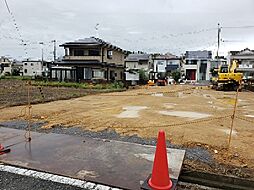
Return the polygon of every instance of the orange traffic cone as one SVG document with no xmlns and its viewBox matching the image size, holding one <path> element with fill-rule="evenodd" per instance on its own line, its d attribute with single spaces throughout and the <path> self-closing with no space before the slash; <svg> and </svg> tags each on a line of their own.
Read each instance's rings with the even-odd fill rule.
<svg viewBox="0 0 254 190">
<path fill-rule="evenodd" d="M 152 174 L 152 175 L 148 182 L 149 186 L 154 190 L 170 190 L 173 184 L 169 176 L 168 167 L 167 154 L 166 145 L 165 132 L 163 131 L 159 131 L 157 143 L 156 150 L 153 167 Z"/>
<path fill-rule="evenodd" d="M 4 154 L 3 152 L 4 150 L 4 146 L 3 148 L 2 144 L 0 144 L 0 155 Z"/>
</svg>

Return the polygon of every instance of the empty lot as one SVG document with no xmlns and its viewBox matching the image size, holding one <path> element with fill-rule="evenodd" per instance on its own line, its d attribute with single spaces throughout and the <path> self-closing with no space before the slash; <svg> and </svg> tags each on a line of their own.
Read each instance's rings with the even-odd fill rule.
<svg viewBox="0 0 254 190">
<path fill-rule="evenodd" d="M 220 162 L 232 165 L 254 168 L 254 152 L 251 151 L 254 144 L 254 109 L 253 92 L 240 92 L 237 110 L 237 114 L 238 118 L 235 119 L 231 146 L 230 151 L 226 151 L 233 109 L 235 92 L 228 92 L 214 91 L 207 88 L 200 89 L 196 87 L 185 85 L 180 86 L 152 87 L 148 87 L 120 92 L 91 95 L 68 100 L 62 100 L 41 104 L 32 105 L 33 121 L 46 121 L 45 128 L 57 126 L 68 127 L 75 126 L 94 131 L 109 130 L 113 130 L 122 135 L 137 135 L 144 138 L 155 138 L 159 129 L 166 130 L 167 138 L 173 143 L 188 146 L 202 146 L 207 148 L 213 152 L 216 159 Z M 0 121 L 16 120 L 23 117 L 20 111 L 24 110 L 24 106 L 15 106 L 1 109 L 0 116 Z"/>
</svg>

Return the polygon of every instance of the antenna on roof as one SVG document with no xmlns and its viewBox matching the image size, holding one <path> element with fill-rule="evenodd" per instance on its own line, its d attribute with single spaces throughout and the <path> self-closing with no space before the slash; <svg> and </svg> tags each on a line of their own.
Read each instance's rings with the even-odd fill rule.
<svg viewBox="0 0 254 190">
<path fill-rule="evenodd" d="M 98 22 L 95 26 L 96 34 L 96 38 L 99 38 L 99 24 Z"/>
</svg>

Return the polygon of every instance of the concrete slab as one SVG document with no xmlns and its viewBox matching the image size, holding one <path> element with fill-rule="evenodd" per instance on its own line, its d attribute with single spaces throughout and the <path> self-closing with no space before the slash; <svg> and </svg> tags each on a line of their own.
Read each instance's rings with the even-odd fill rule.
<svg viewBox="0 0 254 190">
<path fill-rule="evenodd" d="M 77 137 L 59 134 L 47 134 L 32 132 L 32 141 L 29 143 L 21 141 L 25 131 L 0 127 L 0 142 L 5 146 L 19 142 L 19 143 L 11 147 L 12 151 L 8 154 L 0 156 L 0 162 L 2 162 L 14 165 L 61 175 L 113 186 L 125 189 L 140 189 L 140 182 L 145 180 L 152 170 L 153 159 L 155 150 L 155 147 L 109 140 L 96 139 Z M 172 179 L 178 179 L 185 153 L 185 150 L 168 149 L 169 171 Z"/>
</svg>

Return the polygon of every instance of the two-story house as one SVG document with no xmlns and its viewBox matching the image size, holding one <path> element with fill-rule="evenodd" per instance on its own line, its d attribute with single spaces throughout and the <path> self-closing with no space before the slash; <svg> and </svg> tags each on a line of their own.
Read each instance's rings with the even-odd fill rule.
<svg viewBox="0 0 254 190">
<path fill-rule="evenodd" d="M 190 81 L 194 82 L 199 81 L 206 81 L 210 80 L 210 72 L 212 56 L 212 53 L 213 52 L 204 50 L 205 51 L 186 51 L 185 58 L 184 72 L 187 80 Z"/>
<path fill-rule="evenodd" d="M 180 71 L 182 63 L 182 58 L 177 56 L 170 53 L 165 53 L 167 54 L 156 54 L 152 55 L 152 70 L 150 73 L 150 79 L 155 80 L 159 78 L 162 76 L 171 75 L 169 74 L 175 71 L 178 70 Z"/>
<path fill-rule="evenodd" d="M 228 57 L 228 63 L 232 63 L 234 59 L 238 61 L 238 66 L 237 71 L 242 72 L 244 76 L 244 80 L 249 79 L 253 80 L 254 78 L 254 50 L 251 50 L 247 48 L 246 49 L 239 51 L 230 51 Z"/>
<path fill-rule="evenodd" d="M 88 38 L 82 39 L 72 42 L 68 42 L 59 46 L 64 48 L 65 54 L 62 60 L 55 62 L 55 66 L 50 68 L 50 75 L 51 79 L 62 81 L 73 81 L 78 82 L 96 80 L 96 79 L 108 81 L 123 80 L 124 74 L 124 60 L 128 52 L 118 47 L 104 41 L 98 38 L 92 37 Z"/>
<path fill-rule="evenodd" d="M 49 63 L 44 61 L 38 60 L 31 60 L 27 59 L 27 60 L 22 61 L 22 70 L 23 76 L 28 76 L 35 77 L 37 76 L 42 77 L 46 77 L 48 72 L 48 65 Z"/>
<path fill-rule="evenodd" d="M 140 74 L 141 70 L 145 73 L 142 73 L 148 77 L 149 71 L 149 56 L 151 55 L 147 54 L 133 53 L 134 54 L 129 54 L 125 61 L 125 80 L 128 85 L 136 85 L 140 79 Z"/>
<path fill-rule="evenodd" d="M 11 75 L 12 73 L 12 61 L 9 59 L 5 57 L 0 57 L 0 76 L 3 75 Z"/>
</svg>

